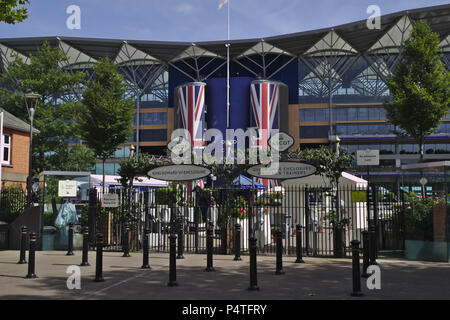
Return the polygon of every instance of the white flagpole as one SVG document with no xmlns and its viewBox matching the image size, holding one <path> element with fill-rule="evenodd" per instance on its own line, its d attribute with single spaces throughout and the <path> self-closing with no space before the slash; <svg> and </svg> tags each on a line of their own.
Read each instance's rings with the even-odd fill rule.
<svg viewBox="0 0 450 320">
<path fill-rule="evenodd" d="M 227 93 L 227 130 L 230 126 L 230 45 L 231 44 L 227 43 Z M 228 0 L 227 5 L 227 41 L 231 40 L 230 39 L 230 4 L 231 0 Z"/>
</svg>

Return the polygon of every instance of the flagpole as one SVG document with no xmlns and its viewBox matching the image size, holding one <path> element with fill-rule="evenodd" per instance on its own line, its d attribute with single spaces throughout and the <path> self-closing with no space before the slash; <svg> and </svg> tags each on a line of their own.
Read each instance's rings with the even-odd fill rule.
<svg viewBox="0 0 450 320">
<path fill-rule="evenodd" d="M 230 125 L 230 46 L 229 42 L 230 38 L 230 4 L 231 0 L 228 0 L 227 5 L 227 41 L 228 41 L 226 46 L 227 48 L 227 129 L 229 129 Z"/>
</svg>

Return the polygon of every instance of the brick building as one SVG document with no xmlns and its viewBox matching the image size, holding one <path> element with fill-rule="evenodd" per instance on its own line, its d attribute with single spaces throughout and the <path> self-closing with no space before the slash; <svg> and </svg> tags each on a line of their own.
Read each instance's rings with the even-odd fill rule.
<svg viewBox="0 0 450 320">
<path fill-rule="evenodd" d="M 4 151 L 3 155 L 3 159 L 1 159 L 2 169 L 1 181 L 2 187 L 11 185 L 20 184 L 25 189 L 29 168 L 29 154 L 30 132 L 30 125 L 1 108 L 0 107 L 0 112 L 3 112 L 4 116 L 3 123 L 3 135 L 2 139 Z M 33 129 L 33 133 L 35 134 L 39 133 L 38 129 Z"/>
</svg>

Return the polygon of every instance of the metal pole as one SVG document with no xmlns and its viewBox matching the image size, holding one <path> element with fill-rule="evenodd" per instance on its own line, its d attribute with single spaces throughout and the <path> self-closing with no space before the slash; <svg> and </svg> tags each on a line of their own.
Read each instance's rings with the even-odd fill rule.
<svg viewBox="0 0 450 320">
<path fill-rule="evenodd" d="M 169 236 L 170 242 L 169 265 L 169 279 L 168 286 L 172 287 L 174 286 L 178 286 L 178 284 L 176 280 L 176 241 L 177 237 L 174 233 Z"/>
<path fill-rule="evenodd" d="M 235 256 L 234 261 L 240 261 L 242 260 L 240 256 L 240 250 L 241 242 L 240 244 L 241 231 L 241 227 L 239 224 L 235 224 Z"/>
<path fill-rule="evenodd" d="M 28 229 L 26 226 L 22 226 L 21 231 L 21 241 L 20 254 L 20 258 L 18 264 L 24 264 L 28 263 L 26 261 L 25 255 L 26 257 L 26 249 L 27 243 Z"/>
<path fill-rule="evenodd" d="M 354 296 L 359 297 L 364 295 L 361 291 L 360 267 L 359 246 L 360 242 L 358 240 L 354 240 L 351 242 L 352 246 L 352 251 L 353 255 L 352 257 L 353 285 L 353 291 L 350 296 Z"/>
<path fill-rule="evenodd" d="M 127 223 L 125 223 L 124 238 L 122 241 L 123 241 L 123 252 L 124 252 L 122 257 L 130 257 L 129 250 L 129 227 Z"/>
<path fill-rule="evenodd" d="M 35 273 L 35 259 L 36 239 L 36 233 L 32 232 L 30 235 L 29 254 L 29 258 L 28 273 L 26 276 L 26 278 L 37 278 L 36 274 Z"/>
<path fill-rule="evenodd" d="M 30 116 L 30 136 L 29 155 L 29 173 L 27 183 L 27 193 L 28 203 L 31 207 L 32 195 L 31 197 L 32 187 L 32 156 L 33 138 L 33 134 L 32 130 L 33 126 L 33 122 L 34 114 Z"/>
<path fill-rule="evenodd" d="M 139 149 L 140 141 L 139 137 L 140 131 L 140 103 L 141 98 L 140 93 L 137 97 L 137 115 L 136 122 L 137 120 L 136 127 L 136 155 L 140 154 L 139 153 Z"/>
<path fill-rule="evenodd" d="M 82 260 L 82 264 L 81 262 L 80 266 L 90 266 L 89 262 L 88 264 L 88 259 L 89 241 L 89 229 L 88 227 L 84 227 L 83 230 L 83 245 Z"/>
<path fill-rule="evenodd" d="M 208 224 L 207 231 L 206 230 L 207 236 L 207 240 L 206 238 L 207 244 L 207 266 L 205 270 L 207 272 L 211 272 L 215 271 L 213 267 L 213 230 L 211 226 L 211 225 Z"/>
<path fill-rule="evenodd" d="M 149 263 L 149 236 L 150 230 L 146 228 L 144 231 L 143 248 L 143 264 L 141 268 L 144 269 L 151 269 Z"/>
<path fill-rule="evenodd" d="M 282 262 L 283 241 L 282 236 L 282 232 L 279 230 L 277 230 L 276 233 L 276 270 L 275 274 L 278 275 L 282 275 L 286 273 L 283 271 Z"/>
<path fill-rule="evenodd" d="M 96 258 L 96 271 L 95 282 L 101 282 L 105 281 L 103 277 L 103 234 L 99 233 L 96 236 L 96 243 L 97 247 Z"/>
<path fill-rule="evenodd" d="M 227 129 L 230 128 L 230 44 L 228 43 L 226 44 L 227 50 Z M 231 0 L 228 0 L 227 7 L 227 41 L 231 40 L 230 39 L 230 4 Z"/>
<path fill-rule="evenodd" d="M 73 250 L 73 234 L 74 236 L 73 224 L 74 223 L 70 222 L 68 228 L 69 228 L 68 237 L 68 251 L 66 255 L 70 256 L 73 255 L 74 255 Z"/>
<path fill-rule="evenodd" d="M 257 244 L 256 246 L 257 240 L 256 238 L 251 236 L 249 240 L 250 260 L 250 285 L 248 289 L 248 290 L 252 291 L 259 290 L 259 287 L 257 283 L 257 256 L 256 252 Z"/>
<path fill-rule="evenodd" d="M 302 226 L 299 224 L 297 224 L 296 229 L 296 244 L 297 258 L 295 262 L 296 263 L 304 263 L 304 261 L 302 258 Z"/>
<path fill-rule="evenodd" d="M 366 278 L 370 277 L 369 276 L 368 272 L 367 274 L 367 269 L 369 266 L 370 265 L 369 260 L 369 235 L 367 230 L 363 230 L 365 231 L 362 231 L 363 245 L 363 271 L 361 277 Z"/>
</svg>

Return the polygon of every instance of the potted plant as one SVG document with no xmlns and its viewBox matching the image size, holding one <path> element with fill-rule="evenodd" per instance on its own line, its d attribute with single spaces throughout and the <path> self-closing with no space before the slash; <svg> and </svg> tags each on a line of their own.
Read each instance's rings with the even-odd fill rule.
<svg viewBox="0 0 450 320">
<path fill-rule="evenodd" d="M 350 222 L 350 218 L 343 218 L 339 219 L 334 211 L 329 212 L 331 213 L 326 214 L 323 218 L 324 220 L 328 220 L 332 228 L 333 232 L 334 256 L 340 258 L 344 256 L 346 244 L 345 239 L 345 232 L 347 229 Z M 342 208 L 340 213 L 344 214 L 344 210 Z"/>
</svg>

